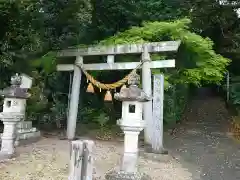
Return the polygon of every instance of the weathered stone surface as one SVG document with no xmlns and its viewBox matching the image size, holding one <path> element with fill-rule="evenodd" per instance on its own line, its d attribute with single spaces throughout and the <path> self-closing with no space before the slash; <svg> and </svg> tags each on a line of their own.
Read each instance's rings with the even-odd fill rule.
<svg viewBox="0 0 240 180">
<path fill-rule="evenodd" d="M 27 93 L 27 89 L 23 88 L 20 88 L 20 86 L 22 82 L 22 77 L 17 74 L 15 76 L 11 77 L 11 86 L 6 88 L 5 89 L 0 91 L 0 95 L 11 98 L 21 98 L 25 99 L 30 95 Z"/>
<path fill-rule="evenodd" d="M 16 126 L 16 133 L 15 146 L 18 146 L 23 144 L 26 145 L 26 144 L 30 144 L 37 141 L 41 136 L 41 132 L 34 127 L 32 127 L 32 122 L 30 121 L 20 121 Z M 1 141 L 2 133 L 1 135 L 0 133 L 0 143 Z M 24 140 L 24 143 L 23 142 Z"/>
<path fill-rule="evenodd" d="M 148 144 L 144 144 L 144 148 L 146 153 L 151 153 L 158 154 L 167 155 L 168 154 L 168 150 L 167 150 L 162 147 L 158 148 L 159 149 L 155 149 L 151 146 L 153 145 Z"/>
<path fill-rule="evenodd" d="M 114 94 L 114 98 L 120 101 L 136 101 L 143 102 L 150 101 L 151 99 L 151 97 L 147 96 L 145 92 L 137 86 L 140 84 L 140 76 L 135 72 L 130 75 L 128 80 L 129 88 L 122 88 L 120 91 L 120 93 L 116 93 Z"/>
<path fill-rule="evenodd" d="M 91 180 L 93 175 L 93 165 L 94 161 L 93 152 L 95 144 L 92 140 L 84 140 L 83 143 L 84 148 L 83 151 L 83 158 L 82 167 L 83 175 L 82 173 L 83 180 Z"/>
<path fill-rule="evenodd" d="M 84 64 L 78 64 L 76 65 L 81 65 L 83 66 L 85 70 L 123 70 L 134 69 L 136 68 L 141 69 L 142 67 L 140 66 L 141 62 L 118 62 L 111 64 L 106 63 L 102 63 Z M 161 60 L 151 61 L 150 64 L 151 69 L 155 68 L 164 68 L 175 67 L 175 60 L 173 59 L 170 59 L 166 60 Z M 73 71 L 75 65 L 73 64 L 58 64 L 57 67 L 57 71 Z"/>
<path fill-rule="evenodd" d="M 71 142 L 70 155 L 69 175 L 69 179 L 72 180 L 92 180 L 93 170 L 93 156 L 94 142 L 90 140 L 77 140 Z"/>
<path fill-rule="evenodd" d="M 78 109 L 79 100 L 80 92 L 81 80 L 82 76 L 82 72 L 80 68 L 76 66 L 75 68 L 74 66 L 74 70 L 72 82 L 71 94 L 69 108 L 67 124 L 67 137 L 69 140 L 73 140 L 75 137 L 76 126 Z M 76 58 L 76 63 L 80 63 L 83 62 L 83 56 L 82 58 L 81 56 Z"/>
<path fill-rule="evenodd" d="M 57 55 L 59 57 L 67 57 L 80 56 L 99 55 L 107 55 L 112 54 L 110 55 L 121 54 L 132 54 L 141 53 L 143 52 L 143 48 L 144 46 L 147 48 L 148 52 L 160 52 L 173 51 L 177 51 L 178 48 L 180 44 L 180 41 L 166 41 L 164 42 L 156 42 L 137 44 L 128 44 L 112 46 L 90 46 L 86 48 L 70 49 L 59 51 Z"/>
<path fill-rule="evenodd" d="M 24 140 L 33 138 L 37 138 L 41 136 L 41 135 L 40 131 L 35 131 L 31 132 L 26 132 L 17 134 L 19 135 L 19 140 Z"/>
<path fill-rule="evenodd" d="M 13 158 L 15 156 L 13 154 L 9 154 L 4 152 L 0 152 L 0 162 L 3 161 Z"/>
<path fill-rule="evenodd" d="M 32 121 L 22 121 L 18 123 L 17 126 L 18 129 L 31 129 L 32 127 Z"/>
<path fill-rule="evenodd" d="M 10 154 L 10 155 L 14 154 L 15 150 L 15 146 L 14 145 L 16 138 L 16 124 L 22 119 L 23 115 L 24 114 L 14 113 L 6 113 L 2 112 L 1 114 L 0 112 L 0 119 L 3 121 L 4 127 L 3 133 L 1 137 L 2 140 L 1 145 L 1 152 L 3 153 Z"/>
<path fill-rule="evenodd" d="M 151 180 L 151 177 L 148 175 L 147 174 L 138 172 L 134 173 L 129 173 L 122 171 L 116 172 L 118 171 L 112 171 L 108 173 L 107 173 L 105 177 L 106 180 Z"/>
<path fill-rule="evenodd" d="M 150 66 L 151 58 L 150 54 L 146 46 L 143 49 L 142 58 L 141 56 L 141 61 L 144 62 L 142 66 L 142 89 L 148 96 L 152 96 L 152 75 Z M 152 134 L 152 121 L 153 117 L 152 112 L 152 99 L 151 101 L 145 102 L 143 105 L 143 119 L 146 123 L 146 127 L 144 128 L 144 132 L 145 142 L 149 144 L 151 144 Z"/>
<path fill-rule="evenodd" d="M 41 136 L 40 130 L 39 132 L 35 127 L 32 127 L 32 122 L 30 121 L 22 121 L 17 124 L 17 133 L 19 140 L 24 140 L 33 138 L 35 139 Z"/>
<path fill-rule="evenodd" d="M 167 163 L 171 161 L 172 157 L 168 155 L 165 155 L 153 153 L 149 153 L 142 151 L 141 150 L 139 154 L 140 156 L 141 157 L 145 159 L 150 160 L 154 162 Z"/>
</svg>

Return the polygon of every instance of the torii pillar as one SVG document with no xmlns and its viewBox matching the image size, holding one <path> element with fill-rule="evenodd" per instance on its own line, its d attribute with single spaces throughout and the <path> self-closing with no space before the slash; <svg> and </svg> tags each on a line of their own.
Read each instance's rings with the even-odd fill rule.
<svg viewBox="0 0 240 180">
<path fill-rule="evenodd" d="M 76 128 L 76 124 L 78 111 L 79 99 L 80 93 L 80 89 L 82 73 L 81 69 L 77 66 L 74 66 L 74 73 L 72 83 L 71 93 L 70 100 L 69 110 L 67 122 L 67 137 L 69 140 L 73 140 L 75 138 Z M 81 63 L 83 62 L 83 58 L 82 56 L 78 56 L 76 59 L 75 63 Z"/>
<path fill-rule="evenodd" d="M 142 86 L 143 90 L 147 95 L 151 97 L 152 95 L 152 87 L 151 68 L 151 60 L 150 55 L 148 51 L 146 46 L 145 45 L 142 55 L 142 62 L 144 62 L 142 66 Z M 152 124 L 153 120 L 152 104 L 152 100 L 150 101 L 144 102 L 143 107 L 143 119 L 145 120 L 146 124 L 144 131 L 144 140 L 146 145 L 151 145 Z"/>
</svg>

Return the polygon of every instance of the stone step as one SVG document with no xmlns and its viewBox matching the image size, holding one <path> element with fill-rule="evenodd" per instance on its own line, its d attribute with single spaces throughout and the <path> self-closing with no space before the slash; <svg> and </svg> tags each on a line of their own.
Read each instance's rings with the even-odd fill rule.
<svg viewBox="0 0 240 180">
<path fill-rule="evenodd" d="M 19 136 L 19 142 L 17 146 L 20 144 L 21 145 L 26 145 L 30 143 L 32 143 L 36 141 L 38 141 L 41 136 L 41 135 L 40 131 L 36 131 L 34 132 L 20 133 Z M 0 139 L 0 150 L 1 148 L 1 138 Z M 1 159 L 1 154 L 0 156 L 0 161 Z M 0 136 L 1 137 L 1 133 Z"/>
<path fill-rule="evenodd" d="M 36 132 L 37 130 L 35 127 L 34 128 L 28 129 L 18 129 L 18 133 L 25 133 Z"/>
<path fill-rule="evenodd" d="M 31 134 L 26 136 L 32 136 L 30 135 L 35 133 L 37 137 L 39 133 L 40 135 L 40 130 L 39 132 L 36 128 L 33 128 L 29 129 L 19 129 L 18 131 L 18 135 L 22 137 L 24 134 Z M 2 132 L 0 135 L 0 139 L 2 136 Z"/>
<path fill-rule="evenodd" d="M 32 127 L 32 121 L 22 121 L 18 123 L 17 126 L 18 129 L 31 129 Z"/>
<path fill-rule="evenodd" d="M 19 140 L 25 140 L 29 139 L 36 138 L 40 137 L 41 135 L 40 131 L 36 131 L 34 132 L 30 132 L 20 133 L 19 136 Z"/>
</svg>

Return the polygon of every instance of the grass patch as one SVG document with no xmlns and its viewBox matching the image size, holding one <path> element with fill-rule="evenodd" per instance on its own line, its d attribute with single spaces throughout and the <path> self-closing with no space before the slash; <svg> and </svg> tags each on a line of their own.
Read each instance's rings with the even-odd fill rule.
<svg viewBox="0 0 240 180">
<path fill-rule="evenodd" d="M 123 137 L 123 132 L 118 125 L 110 125 L 98 126 L 100 125 L 96 123 L 80 124 L 81 123 L 77 124 L 76 132 L 77 136 L 85 136 L 90 137 L 94 139 L 106 141 L 118 139 Z"/>
</svg>

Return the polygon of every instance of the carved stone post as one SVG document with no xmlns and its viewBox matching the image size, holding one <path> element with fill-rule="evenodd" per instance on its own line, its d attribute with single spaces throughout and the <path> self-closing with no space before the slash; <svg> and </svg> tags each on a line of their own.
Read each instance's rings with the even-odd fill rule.
<svg viewBox="0 0 240 180">
<path fill-rule="evenodd" d="M 69 174 L 69 180 L 81 180 L 82 170 L 83 151 L 83 142 L 81 141 L 73 141 L 71 142 L 70 157 Z"/>
<path fill-rule="evenodd" d="M 78 140 L 77 141 L 73 141 L 71 142 L 70 155 L 69 175 L 69 180 L 91 180 L 93 179 L 92 174 L 93 176 L 93 151 L 94 143 L 93 141 L 83 140 L 85 141 Z"/>
<path fill-rule="evenodd" d="M 163 147 L 163 116 L 164 98 L 164 75 L 160 74 L 156 74 L 158 75 L 154 75 L 154 81 L 153 100 L 153 117 L 152 136 L 152 150 L 154 153 L 161 154 L 166 154 L 167 152 Z"/>
<path fill-rule="evenodd" d="M 83 152 L 83 161 L 82 172 L 83 170 L 82 175 L 82 180 L 92 180 L 93 178 L 93 163 L 94 161 L 93 156 L 94 142 L 90 140 L 84 140 L 83 143 L 84 147 Z"/>
</svg>

